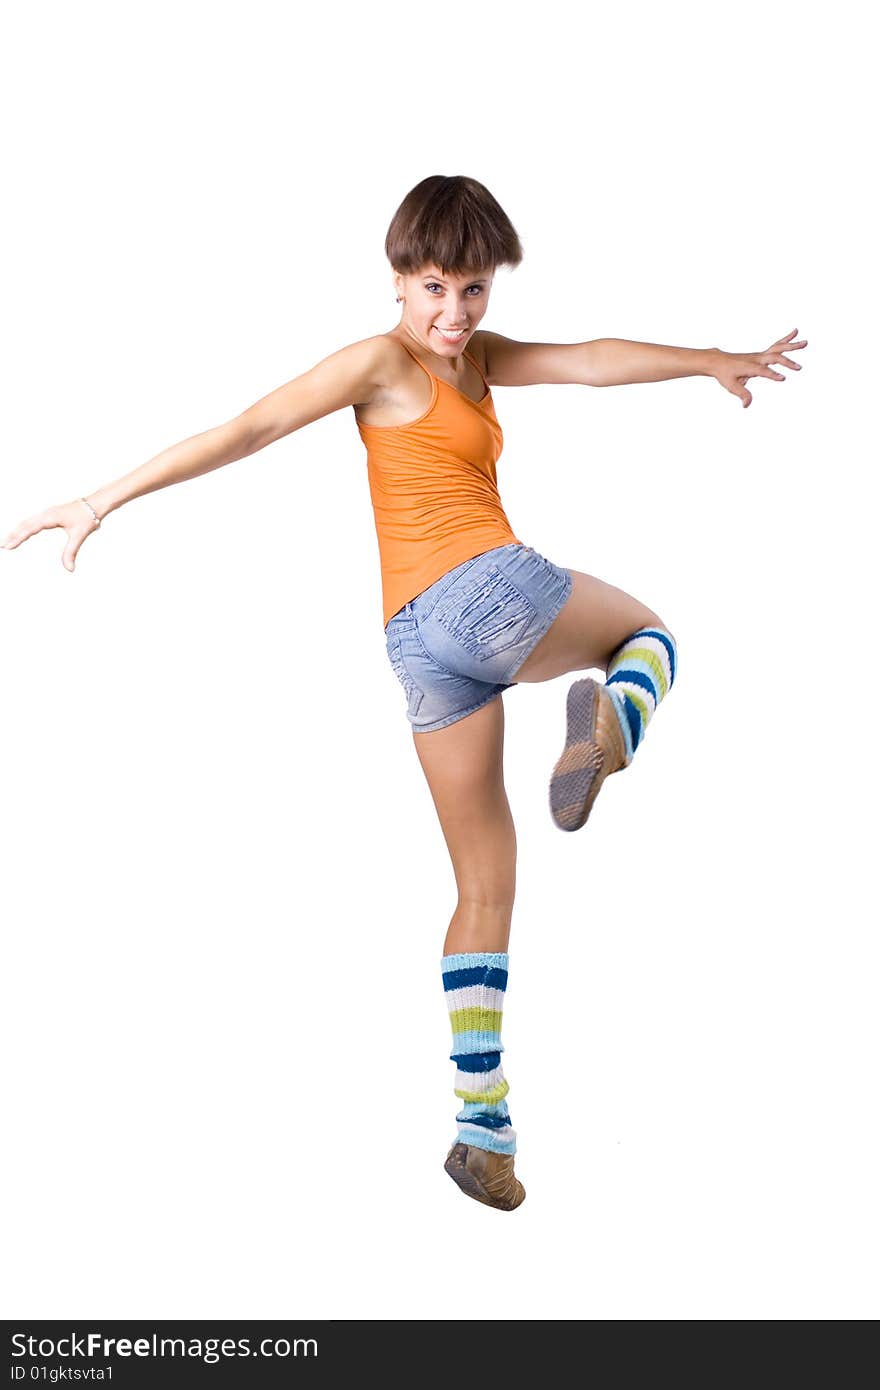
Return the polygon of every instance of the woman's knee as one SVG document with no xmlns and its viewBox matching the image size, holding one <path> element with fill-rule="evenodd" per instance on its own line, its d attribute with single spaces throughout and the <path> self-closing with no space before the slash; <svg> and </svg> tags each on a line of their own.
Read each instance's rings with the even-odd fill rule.
<svg viewBox="0 0 880 1390">
<path fill-rule="evenodd" d="M 517 846 L 511 820 L 509 829 L 505 824 L 488 827 L 465 848 L 460 847 L 451 855 L 460 900 L 492 912 L 512 910 L 515 895 Z"/>
<path fill-rule="evenodd" d="M 515 892 L 517 856 L 517 840 L 514 822 L 505 789 L 500 786 L 459 804 L 451 825 L 447 819 L 446 838 L 452 862 L 460 901 L 465 901 L 488 912 L 497 912 L 512 909 Z"/>
<path fill-rule="evenodd" d="M 668 625 L 656 614 L 649 610 L 648 615 L 643 617 L 639 622 L 637 627 L 631 627 L 629 631 L 620 635 L 606 654 L 601 664 L 605 670 L 618 650 L 636 633 L 645 628 L 655 627 L 662 630 L 669 635 L 674 645 L 677 646 L 677 641 Z"/>
</svg>

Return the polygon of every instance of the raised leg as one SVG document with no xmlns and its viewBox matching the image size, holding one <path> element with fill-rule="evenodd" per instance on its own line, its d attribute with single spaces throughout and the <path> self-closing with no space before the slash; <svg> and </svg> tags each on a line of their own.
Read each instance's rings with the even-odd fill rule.
<svg viewBox="0 0 880 1390">
<path fill-rule="evenodd" d="M 677 663 L 675 638 L 657 614 L 618 587 L 577 571 L 572 571 L 573 583 L 571 594 L 553 624 L 522 665 L 508 677 L 515 682 L 543 681 L 571 671 L 600 667 L 609 677 L 603 686 L 590 677 L 575 682 L 569 690 L 566 705 L 566 732 L 564 749 L 555 766 L 550 781 L 550 813 L 557 827 L 572 832 L 585 824 L 605 777 L 629 765 L 653 712 L 672 684 Z"/>
<path fill-rule="evenodd" d="M 597 668 L 605 670 L 614 651 L 634 631 L 650 624 L 666 626 L 655 612 L 624 591 L 593 576 L 572 569 L 573 585 L 571 594 L 548 631 L 511 678 L 517 682 L 541 682 L 570 671 Z"/>
</svg>

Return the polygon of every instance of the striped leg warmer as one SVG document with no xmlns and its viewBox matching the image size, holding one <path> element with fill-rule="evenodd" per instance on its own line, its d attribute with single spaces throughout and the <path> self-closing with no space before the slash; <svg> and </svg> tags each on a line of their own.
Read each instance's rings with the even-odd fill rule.
<svg viewBox="0 0 880 1390">
<path fill-rule="evenodd" d="M 617 648 L 608 665 L 605 686 L 614 703 L 626 743 L 626 766 L 630 763 L 644 735 L 648 723 L 656 708 L 673 683 L 677 668 L 677 648 L 671 633 L 659 626 L 647 626 L 636 631 Z"/>
<path fill-rule="evenodd" d="M 512 1128 L 506 1098 L 509 1087 L 503 1073 L 500 1054 L 504 1050 L 500 1038 L 503 1004 L 508 975 L 508 955 L 505 951 L 446 954 L 441 960 L 443 983 L 453 1036 L 451 1059 L 456 1063 L 455 1094 L 464 1103 L 457 1115 L 458 1131 L 456 1142 L 505 1154 L 516 1153 L 516 1131 Z"/>
</svg>

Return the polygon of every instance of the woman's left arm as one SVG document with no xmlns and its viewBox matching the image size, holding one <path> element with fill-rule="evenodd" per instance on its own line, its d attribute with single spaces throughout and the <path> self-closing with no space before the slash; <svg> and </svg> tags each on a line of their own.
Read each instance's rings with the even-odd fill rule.
<svg viewBox="0 0 880 1390">
<path fill-rule="evenodd" d="M 537 384 L 578 384 L 598 386 L 644 383 L 697 375 L 713 376 L 747 407 L 753 400 L 744 383 L 755 375 L 783 381 L 785 376 L 770 367 L 773 362 L 800 370 L 799 364 L 784 356 L 784 352 L 806 347 L 807 340 L 793 341 L 797 328 L 764 351 L 750 354 L 728 353 L 717 348 L 695 349 L 611 338 L 596 339 L 580 343 L 521 342 L 493 332 L 477 330 L 471 344 L 482 354 L 484 372 L 489 385 L 518 386 Z"/>
<path fill-rule="evenodd" d="M 807 340 L 791 341 L 797 332 L 797 328 L 765 350 L 754 353 L 730 353 L 717 348 L 693 349 L 615 339 L 602 339 L 583 345 L 592 350 L 589 385 L 608 385 L 644 383 L 695 375 L 712 376 L 726 389 L 741 399 L 745 408 L 752 402 L 752 396 L 744 384 L 752 377 L 761 376 L 776 380 L 785 380 L 784 375 L 772 368 L 771 364 L 782 364 L 800 371 L 800 365 L 785 356 L 785 352 L 806 347 Z"/>
</svg>

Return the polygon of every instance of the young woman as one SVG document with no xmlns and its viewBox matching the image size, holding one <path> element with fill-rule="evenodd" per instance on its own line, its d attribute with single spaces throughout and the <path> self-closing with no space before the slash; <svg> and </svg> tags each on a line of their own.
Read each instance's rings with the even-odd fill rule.
<svg viewBox="0 0 880 1390">
<path fill-rule="evenodd" d="M 474 178 L 435 176 L 424 179 L 406 196 L 394 216 L 385 241 L 402 316 L 394 329 L 340 349 L 228 422 L 177 444 L 98 491 L 29 517 L 2 542 L 10 550 L 43 529 L 61 527 L 69 537 L 61 560 L 71 573 L 80 546 L 108 513 L 134 498 L 236 461 L 334 411 L 351 406 L 364 444 L 379 548 L 387 653 L 406 694 L 407 717 L 453 864 L 459 898 L 446 934 L 440 968 L 452 1029 L 458 1131 L 444 1168 L 467 1195 L 501 1210 L 515 1210 L 526 1194 L 514 1171 L 516 1137 L 507 1103 L 500 1034 L 515 883 L 516 837 L 503 779 L 503 691 L 516 683 L 548 680 L 567 672 L 599 667 L 606 680 L 578 679 L 568 691 L 565 743 L 550 780 L 550 811 L 556 826 L 571 832 L 584 825 L 604 779 L 629 765 L 657 706 L 673 684 L 677 668 L 676 640 L 658 614 L 617 587 L 552 562 L 513 534 L 499 496 L 495 471 L 503 441 L 490 388 L 545 383 L 576 383 L 603 386 L 707 374 L 750 405 L 746 382 L 751 376 L 785 379 L 770 363 L 799 367 L 782 353 L 807 345 L 792 332 L 761 353 L 742 355 L 609 339 L 570 344 L 520 342 L 481 329 L 496 267 L 519 265 L 523 253 L 516 231 L 491 193 Z"/>
</svg>

